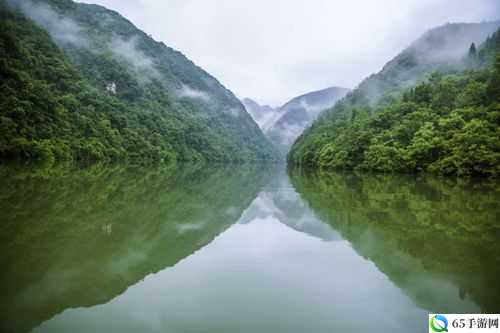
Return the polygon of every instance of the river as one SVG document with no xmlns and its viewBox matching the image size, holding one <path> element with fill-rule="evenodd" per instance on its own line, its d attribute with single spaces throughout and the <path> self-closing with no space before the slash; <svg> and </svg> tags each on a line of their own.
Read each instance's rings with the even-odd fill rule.
<svg viewBox="0 0 500 333">
<path fill-rule="evenodd" d="M 428 313 L 498 313 L 500 309 L 500 189 L 498 181 L 480 180 L 461 180 L 423 176 L 381 175 L 353 173 L 314 173 L 277 166 L 237 165 L 182 165 L 173 167 L 146 167 L 96 166 L 85 168 L 52 168 L 0 167 L 0 207 L 2 219 L 0 237 L 1 332 L 214 332 L 425 332 L 428 326 Z"/>
</svg>

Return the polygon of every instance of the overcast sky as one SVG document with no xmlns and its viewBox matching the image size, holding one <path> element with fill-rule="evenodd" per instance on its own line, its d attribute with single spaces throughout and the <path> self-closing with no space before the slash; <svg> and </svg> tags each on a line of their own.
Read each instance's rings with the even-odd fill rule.
<svg viewBox="0 0 500 333">
<path fill-rule="evenodd" d="M 384 64 L 429 28 L 449 22 L 473 22 L 500 19 L 500 0 L 299 0 L 103 0 L 86 0 L 82 2 L 101 4 L 119 12 L 148 34 L 181 52 L 216 78 L 239 97 L 250 97 L 261 103 L 279 105 L 300 94 L 334 85 L 353 88 L 365 77 L 380 70 Z"/>
</svg>

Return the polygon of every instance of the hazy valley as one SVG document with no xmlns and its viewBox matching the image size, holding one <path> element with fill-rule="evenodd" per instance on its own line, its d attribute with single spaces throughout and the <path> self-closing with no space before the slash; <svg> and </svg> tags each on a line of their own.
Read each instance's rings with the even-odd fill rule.
<svg viewBox="0 0 500 333">
<path fill-rule="evenodd" d="M 230 1 L 0 0 L 0 247 L 1 333 L 117 332 L 175 333 L 292 332 L 432 332 L 444 332 L 466 314 L 492 314 L 500 312 L 500 181 L 500 15 L 500 6 L 493 0 L 458 3 L 452 0 L 394 2 L 357 0 L 348 3 L 313 0 L 306 2 Z"/>
</svg>

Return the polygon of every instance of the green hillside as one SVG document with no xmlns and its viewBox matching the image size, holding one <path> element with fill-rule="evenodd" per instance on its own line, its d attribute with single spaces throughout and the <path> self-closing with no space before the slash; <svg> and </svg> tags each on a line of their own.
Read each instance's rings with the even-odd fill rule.
<svg viewBox="0 0 500 333">
<path fill-rule="evenodd" d="M 89 160 L 138 159 L 143 160 L 208 160 L 231 161 L 267 159 L 273 158 L 274 152 L 258 127 L 235 96 L 215 79 L 178 52 L 151 38 L 117 13 L 96 5 L 81 4 L 66 0 L 10 1 L 0 0 L 0 159 Z"/>
<path fill-rule="evenodd" d="M 431 31 L 384 67 L 383 71 L 367 79 L 354 91 L 318 119 L 295 143 L 288 157 L 292 163 L 324 168 L 361 169 L 389 172 L 414 172 L 423 171 L 454 175 L 500 175 L 500 94 L 498 89 L 500 80 L 500 60 L 498 53 L 500 42 L 500 33 L 496 32 L 484 42 L 477 52 L 475 45 L 465 46 L 466 37 L 475 36 L 471 41 L 481 40 L 480 35 L 488 31 L 499 22 L 473 25 L 448 25 Z M 463 47 L 460 53 L 453 41 Z"/>
</svg>

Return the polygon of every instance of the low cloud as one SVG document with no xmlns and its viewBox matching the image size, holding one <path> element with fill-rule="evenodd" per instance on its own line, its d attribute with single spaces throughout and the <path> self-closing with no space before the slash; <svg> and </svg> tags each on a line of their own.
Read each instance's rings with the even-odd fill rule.
<svg viewBox="0 0 500 333">
<path fill-rule="evenodd" d="M 77 47 L 87 49 L 94 53 L 98 54 L 103 51 L 93 46 L 88 36 L 88 32 L 76 21 L 66 16 L 61 15 L 48 5 L 35 3 L 31 1 L 9 0 L 9 4 L 14 7 L 18 8 L 28 17 L 47 30 L 56 43 L 61 44 L 70 44 Z M 155 66 L 154 60 L 138 48 L 138 36 L 126 38 L 119 36 L 114 36 L 108 46 L 109 51 L 117 58 L 125 61 L 132 65 L 132 69 L 150 78 L 161 78 L 161 75 Z M 113 20 L 110 16 L 105 15 L 100 23 L 102 25 L 109 25 Z"/>
<path fill-rule="evenodd" d="M 230 108 L 224 109 L 224 112 L 229 115 L 233 117 L 237 117 L 241 114 L 243 110 L 239 109 L 240 108 L 232 107 L 234 108 Z"/>
<path fill-rule="evenodd" d="M 190 86 L 183 84 L 181 88 L 178 93 L 178 96 L 182 98 L 187 98 L 196 99 L 200 100 L 204 102 L 209 102 L 210 100 L 210 96 L 205 92 L 191 88 Z"/>
<path fill-rule="evenodd" d="M 205 221 L 199 221 L 201 222 L 191 223 L 187 223 L 177 224 L 176 227 L 178 234 L 182 234 L 199 230 L 206 226 L 207 222 Z"/>
<path fill-rule="evenodd" d="M 301 107 L 309 114 L 310 114 L 312 118 L 314 118 L 322 111 L 333 106 L 337 101 L 337 99 L 333 97 L 331 102 L 323 103 L 310 104 L 304 99 L 303 98 L 300 102 Z"/>
<path fill-rule="evenodd" d="M 155 66 L 153 59 L 147 55 L 137 47 L 138 38 L 139 37 L 136 36 L 126 39 L 120 37 L 116 37 L 111 41 L 110 48 L 114 55 L 119 58 L 123 59 L 132 64 L 136 71 L 147 72 L 152 75 L 156 77 L 160 77 L 161 76 Z"/>
<path fill-rule="evenodd" d="M 54 11 L 51 7 L 43 4 L 36 4 L 30 1 L 9 0 L 10 5 L 18 8 L 28 17 L 47 30 L 51 36 L 56 42 L 72 44 L 74 46 L 85 48 L 90 46 L 89 40 L 85 36 L 80 26 L 73 20 L 63 16 Z"/>
<path fill-rule="evenodd" d="M 272 130 L 279 131 L 279 136 L 281 143 L 282 144 L 286 146 L 290 146 L 295 140 L 303 131 L 304 127 L 300 125 L 285 123 L 286 124 L 282 124 L 277 128 Z"/>
<path fill-rule="evenodd" d="M 156 0 L 80 0 L 86 2 L 99 3 L 117 10 L 143 29 L 168 45 L 181 51 L 197 64 L 212 74 L 239 97 L 248 96 L 263 104 L 280 105 L 294 96 L 333 85 L 349 87 L 354 87 L 372 73 L 378 72 L 384 64 L 429 29 L 447 22 L 476 22 L 500 18 L 500 0 L 388 0 L 378 1 L 368 0 L 336 1 L 314 0 L 307 1 L 267 0 L 242 1 L 224 0 L 189 1 L 183 0 L 160 1 Z"/>
</svg>

